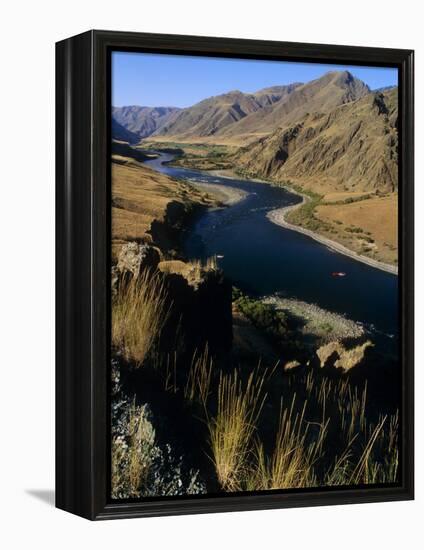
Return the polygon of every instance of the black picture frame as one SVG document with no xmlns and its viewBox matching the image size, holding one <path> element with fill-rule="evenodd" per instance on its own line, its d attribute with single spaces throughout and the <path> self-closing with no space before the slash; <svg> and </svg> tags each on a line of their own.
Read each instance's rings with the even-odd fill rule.
<svg viewBox="0 0 424 550">
<path fill-rule="evenodd" d="M 407 50 L 170 35 L 99 31 L 93 30 L 56 43 L 56 507 L 92 520 L 195 513 L 218 512 L 403 500 L 414 499 L 414 466 L 413 419 L 414 401 L 413 374 L 413 186 L 414 170 L 413 51 Z M 109 300 L 109 148 L 108 131 L 110 102 L 109 77 L 109 57 L 112 49 L 119 50 L 226 57 L 390 66 L 399 68 L 399 186 L 400 190 L 399 213 L 399 274 L 401 322 L 402 399 L 400 420 L 401 440 L 400 456 L 401 482 L 399 486 L 345 488 L 275 492 L 251 495 L 202 496 L 139 502 L 109 502 L 108 497 L 108 450 Z"/>
</svg>

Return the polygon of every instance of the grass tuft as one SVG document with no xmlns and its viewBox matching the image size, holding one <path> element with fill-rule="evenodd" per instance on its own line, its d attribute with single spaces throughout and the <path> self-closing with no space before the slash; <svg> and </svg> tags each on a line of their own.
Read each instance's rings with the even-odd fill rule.
<svg viewBox="0 0 424 550">
<path fill-rule="evenodd" d="M 206 409 L 206 404 L 209 396 L 212 372 L 213 368 L 213 361 L 209 354 L 208 346 L 206 346 L 202 354 L 198 354 L 194 353 L 184 390 L 184 397 L 191 402 L 197 399 Z"/>
<path fill-rule="evenodd" d="M 221 377 L 219 389 L 217 418 L 209 423 L 212 453 L 218 479 L 224 491 L 255 491 L 341 485 L 348 486 L 364 484 L 396 482 L 398 467 L 398 414 L 382 417 L 375 423 L 367 422 L 367 386 L 360 392 L 345 380 L 333 381 L 327 378 L 316 378 L 311 371 L 298 386 L 299 396 L 293 391 L 289 407 L 281 405 L 280 417 L 273 450 L 267 452 L 256 432 L 255 425 L 264 402 L 263 391 L 264 376 L 258 378 L 255 370 L 244 389 L 236 373 Z"/>
<path fill-rule="evenodd" d="M 242 481 L 246 475 L 255 429 L 255 425 L 263 405 L 265 397 L 262 391 L 265 375 L 256 378 L 256 371 L 250 374 L 245 387 L 236 370 L 233 374 L 227 375 L 221 373 L 218 390 L 218 401 L 216 418 L 208 419 L 212 457 L 219 482 L 224 490 L 229 491 L 241 490 Z"/>
<path fill-rule="evenodd" d="M 132 278 L 129 283 L 121 282 L 112 305 L 112 342 L 115 347 L 120 349 L 126 359 L 134 362 L 136 366 L 140 366 L 152 350 L 159 336 L 167 318 L 167 312 L 165 308 L 166 300 L 166 292 L 162 280 L 158 275 L 146 270 L 136 279 Z"/>
</svg>

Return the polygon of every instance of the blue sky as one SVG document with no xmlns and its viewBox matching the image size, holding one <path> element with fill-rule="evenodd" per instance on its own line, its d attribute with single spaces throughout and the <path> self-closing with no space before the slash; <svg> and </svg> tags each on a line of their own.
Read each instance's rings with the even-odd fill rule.
<svg viewBox="0 0 424 550">
<path fill-rule="evenodd" d="M 265 87 L 312 80 L 331 70 L 349 70 L 353 75 L 367 83 L 371 89 L 397 84 L 397 69 L 376 67 L 361 67 L 342 65 L 330 65 L 290 62 L 212 58 L 140 53 L 112 52 L 112 105 L 117 106 L 131 105 L 188 107 L 207 97 L 237 89 L 246 92 L 253 92 Z"/>
</svg>

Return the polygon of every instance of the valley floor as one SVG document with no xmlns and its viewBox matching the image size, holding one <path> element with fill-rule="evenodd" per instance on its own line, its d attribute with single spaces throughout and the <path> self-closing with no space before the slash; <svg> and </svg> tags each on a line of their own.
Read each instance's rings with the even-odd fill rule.
<svg viewBox="0 0 424 550">
<path fill-rule="evenodd" d="M 282 227 L 302 233 L 338 252 L 368 265 L 394 274 L 398 273 L 397 261 L 398 251 L 397 235 L 398 227 L 397 219 L 398 199 L 397 192 L 383 196 L 360 193 L 334 192 L 325 194 L 304 217 L 289 218 L 289 213 L 298 211 L 303 205 L 311 202 L 310 196 L 301 192 L 297 186 L 295 190 L 288 184 L 287 189 L 303 198 L 301 203 L 272 211 L 268 215 L 269 220 Z M 209 171 L 210 174 L 225 178 L 242 177 L 237 172 L 231 169 L 218 169 Z M 314 218 L 314 230 L 303 226 L 304 222 L 308 223 L 310 218 Z M 274 182 L 253 178 L 248 179 L 274 185 Z"/>
<path fill-rule="evenodd" d="M 397 274 L 398 245 L 397 240 L 398 225 L 397 220 L 398 198 L 397 193 L 378 194 L 372 193 L 333 190 L 320 186 L 320 195 L 308 190 L 300 182 L 280 182 L 258 178 L 253 175 L 241 174 L 232 161 L 233 148 L 217 144 L 172 142 L 166 143 L 153 143 L 145 142 L 146 147 L 168 150 L 171 145 L 176 156 L 172 162 L 175 166 L 204 171 L 211 175 L 233 178 L 246 177 L 251 180 L 274 185 L 284 185 L 287 189 L 304 197 L 302 204 L 277 210 L 269 214 L 269 219 L 278 225 L 304 234 L 340 253 L 379 269 L 392 273 Z M 220 195 L 225 189 L 221 186 L 216 186 L 216 190 Z M 214 185 L 209 185 L 207 191 L 213 191 Z M 234 204 L 231 197 L 229 203 L 223 197 L 226 204 Z M 234 197 L 235 202 L 241 198 Z"/>
</svg>

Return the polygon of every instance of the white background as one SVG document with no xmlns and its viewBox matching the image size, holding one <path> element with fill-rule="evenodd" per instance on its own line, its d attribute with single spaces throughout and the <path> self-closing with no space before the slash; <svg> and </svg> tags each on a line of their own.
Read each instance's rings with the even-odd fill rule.
<svg viewBox="0 0 424 550">
<path fill-rule="evenodd" d="M 150 548 L 219 548 L 223 550 L 251 548 L 376 549 L 423 548 L 423 398 L 423 347 L 421 315 L 417 316 L 417 359 L 416 364 L 417 410 L 417 497 L 415 502 L 392 503 L 102 522 L 92 523 L 57 510 L 50 504 L 54 482 L 54 42 L 92 28 L 101 29 L 203 35 L 416 49 L 416 121 L 423 121 L 424 88 L 422 66 L 424 26 L 419 1 L 327 0 L 294 1 L 204 0 L 115 0 L 15 1 L 2 4 L 0 41 L 1 176 L 0 219 L 1 257 L 0 312 L 1 318 L 0 431 L 0 504 L 1 510 L 0 545 L 4 548 L 88 548 L 92 545 L 99 549 Z M 423 197 L 423 126 L 418 124 L 416 130 L 416 183 L 418 211 L 422 213 Z M 424 223 L 422 215 L 417 220 L 417 309 L 422 311 L 423 299 L 422 282 Z"/>
</svg>

